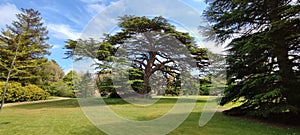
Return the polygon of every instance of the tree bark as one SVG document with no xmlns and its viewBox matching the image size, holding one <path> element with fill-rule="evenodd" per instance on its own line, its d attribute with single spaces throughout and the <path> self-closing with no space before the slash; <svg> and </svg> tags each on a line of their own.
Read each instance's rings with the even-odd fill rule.
<svg viewBox="0 0 300 135">
<path fill-rule="evenodd" d="M 144 96 L 145 97 L 148 92 L 148 90 L 150 86 L 150 78 L 153 73 L 153 68 L 155 59 L 157 52 L 150 51 L 149 54 L 149 58 L 147 59 L 147 63 L 145 67 L 144 78 L 143 76 L 144 80 L 144 84 L 143 89 L 140 94 L 143 94 Z"/>
<path fill-rule="evenodd" d="M 17 53 L 19 49 L 19 45 L 17 45 L 17 46 L 14 57 L 9 69 L 5 84 L 4 89 L 2 93 L 1 103 L 0 108 L 0 113 L 4 105 L 5 101 L 5 96 L 8 88 L 8 84 L 11 74 L 11 72 L 13 68 L 13 66 L 15 62 L 17 55 Z"/>
<path fill-rule="evenodd" d="M 272 25 L 271 30 L 272 44 L 274 45 L 273 49 L 274 55 L 277 59 L 278 64 L 279 68 L 280 81 L 282 89 L 282 94 L 288 99 L 286 99 L 288 104 L 295 106 L 299 108 L 300 101 L 297 97 L 299 94 L 299 89 L 297 92 L 295 85 L 296 81 L 296 77 L 293 71 L 293 67 L 292 63 L 289 59 L 289 48 L 288 44 L 286 44 L 285 38 L 287 35 L 283 32 L 277 29 L 275 25 L 273 24 L 281 20 L 280 12 L 278 9 L 279 5 L 279 1 L 277 0 L 273 0 L 268 3 L 270 6 L 269 8 L 271 9 L 270 16 L 270 21 L 273 26 Z"/>
</svg>

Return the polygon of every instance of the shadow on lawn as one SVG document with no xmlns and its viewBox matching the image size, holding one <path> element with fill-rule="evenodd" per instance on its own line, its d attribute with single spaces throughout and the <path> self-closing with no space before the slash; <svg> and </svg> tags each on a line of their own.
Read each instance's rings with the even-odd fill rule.
<svg viewBox="0 0 300 135">
<path fill-rule="evenodd" d="M 95 126 L 94 125 L 90 125 L 88 126 L 84 126 L 79 129 L 80 130 L 76 129 L 78 130 L 75 129 L 71 131 L 70 130 L 70 134 L 77 135 L 106 135 L 106 134 Z"/>
<path fill-rule="evenodd" d="M 6 125 L 12 123 L 10 122 L 0 122 L 0 128 L 2 125 Z"/>
<path fill-rule="evenodd" d="M 201 135 L 210 134 L 222 134 L 226 135 L 249 134 L 255 134 L 259 135 L 270 134 L 270 135 L 275 134 L 299 134 L 300 132 L 299 128 L 295 127 L 276 126 L 265 123 L 258 120 L 250 119 L 243 117 L 236 117 L 224 115 L 222 112 L 216 112 L 214 116 L 205 126 L 201 127 L 198 126 L 199 119 L 202 112 L 191 112 L 187 119 L 178 127 L 169 133 L 167 134 L 203 134 Z M 111 132 L 117 131 L 121 131 L 124 133 L 128 133 L 133 132 L 136 134 L 143 134 L 146 132 L 152 132 L 150 131 L 136 130 L 138 128 L 144 128 L 148 127 L 142 124 L 137 126 L 141 127 L 134 127 L 126 122 L 122 123 L 118 122 L 119 123 L 114 123 L 97 125 L 97 127 L 107 128 L 111 128 Z M 144 117 L 139 117 L 138 120 L 141 121 L 148 119 Z M 173 115 L 172 118 L 176 119 L 177 115 Z M 164 128 L 163 126 L 158 128 Z M 132 127 L 131 129 L 127 126 Z M 130 131 L 134 130 L 136 131 Z"/>
<path fill-rule="evenodd" d="M 129 105 L 132 103 L 129 103 L 123 99 L 121 98 L 103 98 L 105 104 L 101 104 L 101 99 L 97 98 L 90 98 L 86 99 L 78 99 L 81 105 L 86 106 L 94 106 L 111 105 Z M 176 104 L 178 98 L 170 97 L 171 98 L 165 97 L 163 98 L 161 98 L 158 100 L 155 98 L 153 98 L 154 101 L 158 101 L 154 103 L 154 104 L 159 105 L 159 104 L 172 105 Z M 183 103 L 191 103 L 196 101 L 194 99 L 190 99 L 186 98 L 181 101 Z M 206 100 L 200 99 L 199 99 L 195 102 L 198 103 L 206 103 Z M 131 99 L 131 100 L 139 102 L 139 99 Z M 142 103 L 141 105 L 143 105 Z"/>
<path fill-rule="evenodd" d="M 50 108 L 74 108 L 79 107 L 78 102 L 75 98 L 71 98 L 73 99 L 59 100 L 59 101 L 43 102 L 38 103 L 26 104 L 13 106 L 9 106 L 6 108 L 14 108 L 19 109 L 17 108 L 24 109 L 33 109 Z"/>
<path fill-rule="evenodd" d="M 162 98 L 151 98 L 154 100 L 160 99 L 156 102 L 154 103 L 159 104 L 173 104 L 177 102 L 178 98 L 176 97 L 166 97 Z M 120 98 L 103 98 L 106 103 L 110 105 L 112 105 L 117 104 L 115 105 L 129 104 L 128 102 Z M 198 98 L 197 103 L 204 103 L 207 101 L 205 100 L 199 99 Z M 191 99 L 184 99 L 185 102 L 192 102 L 195 100 Z"/>
<path fill-rule="evenodd" d="M 85 98 L 87 99 L 81 98 L 71 98 L 73 99 L 69 99 L 57 101 L 45 102 L 29 104 L 19 105 L 15 106 L 11 106 L 8 108 L 13 108 L 32 109 L 51 108 L 74 108 L 79 107 L 78 99 L 79 100 L 80 100 L 81 105 L 88 106 L 101 106 L 99 98 Z M 106 104 L 101 104 L 104 105 L 122 105 L 131 104 L 126 101 L 120 98 L 103 98 Z M 160 99 L 154 104 L 174 104 L 176 103 L 178 98 L 172 98 L 174 97 L 167 98 L 169 97 L 165 97 Z M 196 103 L 204 103 L 207 101 L 203 99 L 198 99 Z M 183 101 L 187 103 L 191 102 L 194 102 L 194 100 L 190 99 L 186 99 Z M 154 97 L 153 100 L 156 100 Z"/>
<path fill-rule="evenodd" d="M 216 134 L 226 132 L 229 134 L 234 134 L 238 133 L 242 134 L 247 132 L 256 131 L 256 130 L 261 132 L 264 130 L 269 130 L 264 133 L 274 134 L 275 131 L 279 133 L 287 134 L 296 133 L 296 134 L 300 133 L 299 127 L 284 126 L 275 124 L 271 124 L 264 121 L 257 120 L 245 117 L 241 117 L 227 116 L 220 112 L 216 112 L 212 120 L 208 124 L 203 127 L 198 127 L 198 122 L 201 114 L 201 110 L 193 111 L 185 121 L 175 130 L 170 133 L 173 134 L 190 134 L 207 133 L 207 134 L 211 133 L 216 132 Z M 8 107 L 6 108 L 26 109 L 30 109 L 53 108 L 78 108 L 79 106 L 77 99 L 73 98 L 75 99 L 70 99 L 58 101 L 54 101 L 45 103 L 40 103 L 30 104 L 15 106 Z M 105 134 L 100 131 L 94 131 L 99 129 L 94 126 L 88 126 L 82 128 L 79 130 L 70 131 L 75 134 L 94 134 L 95 132 L 98 134 Z M 121 99 L 111 99 L 107 98 L 103 100 L 110 105 L 123 105 L 130 104 L 125 101 Z M 175 98 L 163 98 L 155 104 L 173 104 L 178 100 Z M 90 102 L 89 106 L 97 106 L 100 99 L 96 98 L 91 99 L 85 99 Z M 121 125 L 127 123 L 113 123 L 115 124 L 101 125 L 98 126 L 112 126 Z M 10 124 L 10 122 L 4 121 L 0 123 L 0 127 L 5 125 Z M 196 102 L 201 104 L 207 101 L 200 99 Z M 137 119 L 142 120 L 147 119 L 145 115 L 145 117 L 140 117 Z M 290 130 L 283 130 L 288 128 Z M 176 118 L 175 114 L 173 118 Z M 281 118 L 284 119 L 284 117 Z"/>
</svg>

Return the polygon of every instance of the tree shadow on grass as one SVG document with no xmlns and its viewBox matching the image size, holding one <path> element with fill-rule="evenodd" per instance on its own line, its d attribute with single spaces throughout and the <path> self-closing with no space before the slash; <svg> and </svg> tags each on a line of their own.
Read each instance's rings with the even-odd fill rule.
<svg viewBox="0 0 300 135">
<path fill-rule="evenodd" d="M 225 132 L 229 134 L 242 133 L 254 131 L 253 133 L 257 132 L 262 133 L 268 134 L 272 134 L 273 132 L 286 134 L 290 133 L 294 133 L 299 134 L 300 132 L 300 126 L 295 127 L 287 125 L 277 124 L 271 123 L 261 120 L 253 119 L 246 117 L 241 117 L 227 116 L 220 112 L 216 112 L 214 116 L 208 124 L 203 127 L 199 127 L 198 124 L 200 116 L 201 116 L 202 110 L 197 111 L 194 110 L 182 124 L 176 129 L 169 134 L 195 134 L 202 133 L 200 134 L 211 133 L 220 133 Z M 9 108 L 24 109 L 30 109 L 53 108 L 78 108 L 79 106 L 77 99 L 70 99 L 66 100 L 56 101 L 51 102 L 43 103 L 28 104 L 24 105 L 7 107 Z M 91 134 L 95 133 L 104 134 L 104 133 L 100 131 L 95 131 L 99 129 L 94 126 L 90 125 L 82 129 L 74 130 L 74 134 Z M 123 105 L 130 104 L 125 101 L 121 99 L 104 99 L 108 104 L 113 105 Z M 178 100 L 175 98 L 164 98 L 156 104 L 173 104 Z M 95 98 L 93 99 L 85 99 L 88 100 L 92 100 L 91 106 L 98 106 L 99 99 Z M 3 121 L 0 125 L 4 126 L 11 123 Z M 198 100 L 197 103 L 205 103 L 207 100 Z M 141 120 L 147 119 L 146 116 L 137 118 Z M 116 124 L 112 123 L 105 126 L 113 126 Z M 126 124 L 126 123 L 119 123 L 115 125 Z M 176 116 L 173 117 L 176 118 Z M 289 120 L 286 121 L 289 122 Z M 266 130 L 266 132 L 263 131 Z"/>
<path fill-rule="evenodd" d="M 42 102 L 29 104 L 25 104 L 13 106 L 9 106 L 5 108 L 23 109 L 33 109 L 50 108 L 74 108 L 79 107 L 77 100 L 74 98 L 70 99 L 56 101 L 46 102 Z"/>
<path fill-rule="evenodd" d="M 216 112 L 214 116 L 207 124 L 202 127 L 199 127 L 198 122 L 202 112 L 191 112 L 187 119 L 178 127 L 169 133 L 168 134 L 196 134 L 200 134 L 204 135 L 209 134 L 213 134 L 211 135 L 218 134 L 230 135 L 241 134 L 255 134 L 259 135 L 270 134 L 300 134 L 300 129 L 293 127 L 272 126 L 257 120 L 249 119 L 245 117 L 234 117 L 225 115 L 221 112 Z M 144 130 L 135 130 L 142 127 L 147 129 L 147 126 L 141 124 L 140 127 L 134 127 L 128 123 L 124 122 L 124 123 L 119 122 L 115 123 L 108 121 L 107 124 L 103 123 L 96 126 L 100 128 L 102 127 L 111 128 L 110 131 L 122 131 L 125 133 L 148 134 L 149 134 L 147 130 L 143 131 Z M 178 116 L 175 114 L 171 116 L 175 121 Z M 165 128 L 164 126 L 160 126 L 158 130 Z M 141 120 L 145 119 L 143 116 Z M 164 125 L 167 126 L 169 125 Z M 151 135 L 151 131 L 150 132 Z"/>
<path fill-rule="evenodd" d="M 5 121 L 4 122 L 0 122 L 0 127 L 4 125 L 7 125 L 11 123 L 12 122 Z"/>
<path fill-rule="evenodd" d="M 75 135 L 108 135 L 102 131 L 95 126 L 93 125 L 89 125 L 87 126 L 82 127 L 79 129 L 75 129 L 71 131 L 70 130 L 70 134 Z"/>
<path fill-rule="evenodd" d="M 154 103 L 157 104 L 175 104 L 177 102 L 178 98 L 179 97 L 165 97 L 161 98 L 153 98 L 149 100 L 153 100 L 156 101 L 156 100 L 158 101 Z M 109 105 L 116 105 L 129 104 L 131 104 L 126 101 L 120 98 L 104 98 L 104 101 Z M 200 103 L 204 103 L 208 100 L 201 99 L 197 99 L 197 101 L 195 102 Z M 184 98 L 184 102 L 193 102 L 196 100 L 194 99 L 190 99 L 186 98 L 185 100 Z M 158 99 L 160 100 L 157 100 Z"/>
<path fill-rule="evenodd" d="M 88 107 L 89 106 L 94 106 L 113 105 L 128 105 L 132 104 L 126 101 L 120 98 L 102 98 L 105 103 L 106 104 L 101 104 L 100 100 L 102 100 L 99 98 L 71 98 L 73 99 L 59 100 L 60 101 L 43 102 L 30 104 L 26 104 L 14 106 L 10 106 L 6 108 L 23 109 L 32 109 L 51 108 L 75 108 L 80 107 L 80 105 Z M 176 104 L 178 98 L 170 97 L 163 97 L 165 98 L 161 98 L 154 104 L 170 104 Z M 198 99 L 195 103 L 206 103 L 207 101 L 203 99 Z M 184 99 L 184 102 L 189 103 L 195 102 L 193 99 Z M 156 100 L 156 98 L 153 98 L 153 100 Z M 78 103 L 79 101 L 80 103 L 80 104 Z"/>
</svg>

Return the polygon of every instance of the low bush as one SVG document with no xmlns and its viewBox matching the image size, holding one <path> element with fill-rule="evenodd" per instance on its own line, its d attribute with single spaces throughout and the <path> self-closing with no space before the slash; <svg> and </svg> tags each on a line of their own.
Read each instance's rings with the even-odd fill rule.
<svg viewBox="0 0 300 135">
<path fill-rule="evenodd" d="M 47 98 L 50 94 L 42 90 L 42 89 L 35 85 L 30 84 L 24 87 L 26 92 L 30 94 L 26 94 L 28 95 L 28 98 L 25 100 L 29 101 L 42 100 L 43 100 Z"/>
<path fill-rule="evenodd" d="M 200 88 L 199 95 L 209 95 L 210 93 L 211 86 L 209 85 L 202 85 Z"/>
<path fill-rule="evenodd" d="M 75 97 L 74 90 L 72 90 L 72 88 L 62 81 L 58 81 L 60 82 L 57 82 L 51 85 L 50 88 L 49 93 L 52 95 L 63 97 L 73 97 L 71 98 Z"/>
<path fill-rule="evenodd" d="M 175 96 L 179 96 L 181 93 L 179 88 L 175 88 L 174 86 L 168 86 L 166 90 L 165 91 L 165 95 L 167 96 L 168 95 Z"/>
<path fill-rule="evenodd" d="M 35 85 L 30 84 L 26 86 L 22 86 L 20 83 L 16 82 L 11 82 L 8 84 L 8 88 L 5 97 L 5 102 L 16 102 L 31 101 L 42 100 L 46 99 L 49 95 L 50 94 L 46 92 L 42 90 L 42 89 Z M 5 83 L 6 82 L 0 82 L 0 96 L 2 96 L 2 93 L 4 89 Z"/>
</svg>

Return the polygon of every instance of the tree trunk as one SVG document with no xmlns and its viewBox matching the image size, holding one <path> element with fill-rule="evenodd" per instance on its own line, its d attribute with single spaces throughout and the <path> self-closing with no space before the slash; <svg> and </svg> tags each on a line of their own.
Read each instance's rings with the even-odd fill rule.
<svg viewBox="0 0 300 135">
<path fill-rule="evenodd" d="M 283 32 L 279 30 L 273 30 L 276 29 L 276 26 L 272 26 L 271 28 L 272 33 L 271 34 L 273 46 L 273 53 L 274 55 L 277 59 L 279 67 L 280 80 L 281 86 L 281 91 L 283 95 L 287 98 L 287 103 L 294 106 L 299 108 L 300 101 L 298 97 L 300 95 L 299 90 L 297 92 L 296 83 L 296 76 L 293 71 L 293 68 L 292 63 L 289 59 L 289 48 L 288 44 L 286 44 L 285 38 L 287 35 Z M 277 0 L 273 0 L 269 3 L 270 7 L 268 8 L 272 9 L 272 10 L 270 14 L 270 20 L 272 25 L 276 22 L 280 21 L 281 19 L 280 13 L 278 9 L 279 5 L 279 1 Z"/>
<path fill-rule="evenodd" d="M 146 95 L 150 86 L 150 78 L 149 74 L 146 75 L 145 73 L 144 78 L 144 84 L 143 89 L 141 93 L 141 94 Z"/>
<path fill-rule="evenodd" d="M 299 108 L 300 107 L 299 104 L 300 102 L 298 97 L 299 95 L 299 89 L 298 92 L 296 86 L 295 88 L 296 82 L 296 77 L 294 73 L 292 68 L 292 64 L 289 59 L 288 56 L 288 46 L 283 43 L 285 42 L 282 42 L 282 45 L 280 40 L 276 40 L 274 41 L 281 44 L 277 44 L 283 46 L 278 46 L 274 49 L 278 50 L 275 52 L 278 62 L 279 67 L 280 81 L 282 84 L 282 93 L 287 99 L 288 104 L 295 106 Z"/>
<path fill-rule="evenodd" d="M 2 101 L 1 99 L 0 111 L 1 111 L 4 105 L 5 101 L 5 97 L 8 87 L 8 83 L 10 78 L 11 70 L 8 72 L 8 76 L 7 76 L 5 84 L 4 89 L 2 93 L 2 99 L 1 97 Z"/>
<path fill-rule="evenodd" d="M 19 45 L 17 43 L 17 46 L 14 57 L 10 66 L 6 80 L 4 89 L 2 93 L 1 103 L 0 107 L 0 111 L 1 111 L 4 105 L 5 101 L 5 97 L 8 87 L 8 83 L 10 78 L 11 72 L 13 68 L 13 66 L 15 62 L 17 55 L 17 53 L 19 49 Z"/>
<path fill-rule="evenodd" d="M 147 59 L 147 63 L 145 67 L 144 77 L 143 78 L 144 84 L 143 89 L 140 94 L 143 94 L 145 98 L 146 96 L 146 95 L 148 92 L 148 90 L 150 86 L 150 78 L 153 73 L 153 68 L 155 59 L 157 52 L 150 51 L 149 54 L 149 58 Z"/>
</svg>

